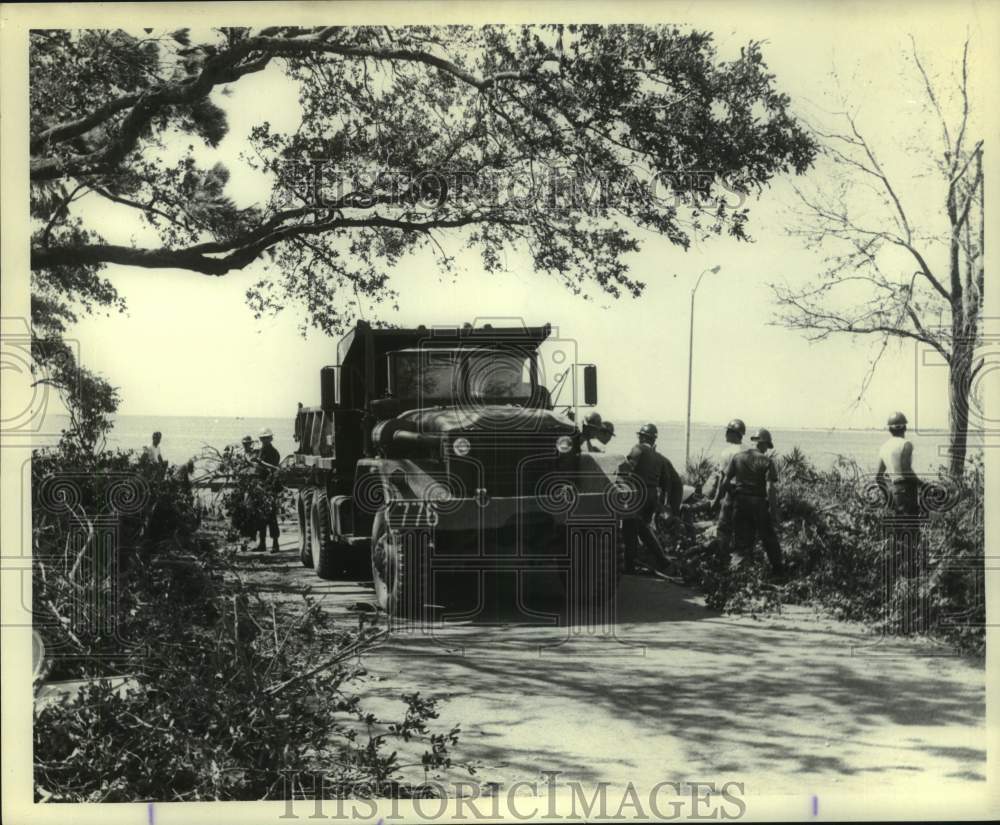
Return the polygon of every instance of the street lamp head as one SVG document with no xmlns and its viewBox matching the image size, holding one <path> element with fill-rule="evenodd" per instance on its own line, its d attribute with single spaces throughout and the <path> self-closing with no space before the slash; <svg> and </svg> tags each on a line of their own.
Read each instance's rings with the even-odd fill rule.
<svg viewBox="0 0 1000 825">
<path fill-rule="evenodd" d="M 709 270 L 711 273 L 716 274 L 721 270 L 721 265 L 716 265 Z"/>
</svg>

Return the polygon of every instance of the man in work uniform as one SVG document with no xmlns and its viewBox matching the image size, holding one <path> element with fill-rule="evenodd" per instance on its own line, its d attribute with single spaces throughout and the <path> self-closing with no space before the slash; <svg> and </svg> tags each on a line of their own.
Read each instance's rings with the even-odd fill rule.
<svg viewBox="0 0 1000 825">
<path fill-rule="evenodd" d="M 263 428 L 259 435 L 261 447 L 256 456 L 258 477 L 266 487 L 277 471 L 280 462 L 280 455 L 273 445 L 273 432 L 268 428 Z M 258 552 L 264 552 L 266 548 L 266 533 L 269 532 L 272 540 L 272 546 L 271 553 L 279 553 L 279 530 L 277 514 L 277 499 L 280 495 L 280 490 L 275 489 L 274 493 L 275 497 L 275 505 L 265 519 L 261 521 Z"/>
<path fill-rule="evenodd" d="M 638 442 L 628 454 L 627 461 L 638 486 L 641 504 L 637 512 L 623 521 L 623 536 L 625 543 L 625 572 L 634 572 L 638 543 L 640 536 L 644 546 L 657 562 L 666 561 L 666 554 L 650 524 L 655 515 L 664 514 L 671 518 L 679 513 L 683 492 L 682 481 L 670 461 L 655 450 L 655 444 L 658 434 L 656 426 L 650 423 L 642 426 L 638 432 Z"/>
<path fill-rule="evenodd" d="M 919 519 L 920 511 L 918 501 L 921 481 L 913 470 L 913 442 L 906 438 L 907 419 L 902 412 L 895 412 L 887 421 L 890 436 L 880 447 L 876 482 L 889 494 L 890 514 L 886 524 L 891 528 L 895 541 L 896 559 L 900 562 L 905 562 L 905 569 L 908 575 L 912 575 L 916 562 L 916 551 L 919 543 L 920 529 Z"/>
<path fill-rule="evenodd" d="M 601 444 L 606 446 L 615 435 L 615 428 L 613 422 L 604 419 L 602 432 L 598 433 L 597 439 Z"/>
<path fill-rule="evenodd" d="M 142 457 L 148 462 L 158 477 L 163 477 L 166 471 L 167 463 L 162 453 L 161 443 L 162 435 L 159 431 L 152 432 L 151 444 L 143 446 Z"/>
<path fill-rule="evenodd" d="M 586 452 L 595 453 L 605 452 L 602 448 L 592 443 L 595 439 L 603 445 L 607 445 L 614 433 L 613 425 L 608 422 L 603 422 L 600 414 L 595 411 L 588 414 L 585 418 L 580 437 Z"/>
<path fill-rule="evenodd" d="M 253 439 L 249 434 L 244 436 L 241 442 L 243 449 L 242 457 L 247 461 L 251 463 L 255 463 L 256 457 L 253 447 Z"/>
<path fill-rule="evenodd" d="M 712 509 L 719 508 L 719 514 L 717 528 L 717 540 L 720 550 L 727 555 L 731 553 L 733 538 L 733 512 L 734 500 L 732 495 L 725 491 L 723 481 L 729 461 L 734 455 L 747 449 L 742 441 L 746 431 L 746 425 L 741 419 L 735 418 L 726 425 L 725 436 L 726 443 L 720 454 L 720 474 L 712 503 Z"/>
<path fill-rule="evenodd" d="M 733 496 L 733 524 L 735 549 L 738 556 L 745 559 L 753 553 L 757 538 L 761 539 L 773 573 L 780 574 L 785 571 L 780 544 L 773 524 L 777 512 L 776 491 L 777 473 L 773 460 L 765 453 L 775 445 L 768 430 L 762 428 L 750 439 L 756 443 L 757 450 L 745 450 L 734 454 L 729 460 L 722 482 L 725 492 Z"/>
</svg>

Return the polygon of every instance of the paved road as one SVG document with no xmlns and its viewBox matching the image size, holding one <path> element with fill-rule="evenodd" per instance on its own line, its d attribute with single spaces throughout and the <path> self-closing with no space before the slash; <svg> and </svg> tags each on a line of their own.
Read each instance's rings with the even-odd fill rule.
<svg viewBox="0 0 1000 825">
<path fill-rule="evenodd" d="M 371 675 L 369 701 L 391 701 L 407 690 L 443 698 L 441 721 L 463 725 L 457 756 L 481 761 L 480 778 L 505 783 L 538 779 L 540 770 L 562 771 L 561 779 L 649 787 L 662 780 L 743 781 L 748 794 L 793 794 L 950 788 L 983 793 L 986 773 L 985 680 L 982 666 L 921 642 L 878 641 L 855 626 L 819 618 L 800 608 L 768 620 L 724 616 L 707 609 L 695 593 L 659 579 L 627 576 L 613 637 L 579 635 L 577 628 L 450 622 L 427 633 L 404 627 L 365 659 Z M 293 597 L 307 586 L 325 596 L 324 608 L 351 622 L 351 606 L 374 596 L 362 582 L 324 582 L 298 564 L 294 534 L 284 534 L 281 555 L 244 557 L 249 579 L 278 598 Z"/>
</svg>

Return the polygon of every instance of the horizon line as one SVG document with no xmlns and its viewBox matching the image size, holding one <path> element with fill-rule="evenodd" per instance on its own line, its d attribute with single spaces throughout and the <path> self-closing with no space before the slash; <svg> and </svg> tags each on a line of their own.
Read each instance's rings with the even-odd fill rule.
<svg viewBox="0 0 1000 825">
<path fill-rule="evenodd" d="M 186 413 L 129 413 L 115 412 L 114 416 L 130 418 L 192 418 L 244 420 L 249 419 L 284 419 L 294 420 L 294 414 L 288 415 L 229 415 L 200 413 L 196 414 Z M 799 431 L 829 431 L 882 432 L 885 427 L 873 427 L 809 425 L 768 424 L 768 429 Z M 632 418 L 620 418 L 619 421 L 630 423 L 651 420 L 661 425 L 686 426 L 685 420 L 669 419 L 657 419 L 649 415 Z M 692 427 L 719 429 L 720 433 L 724 432 L 725 424 L 697 421 L 691 421 Z M 65 416 L 65 412 L 53 414 Z"/>
</svg>

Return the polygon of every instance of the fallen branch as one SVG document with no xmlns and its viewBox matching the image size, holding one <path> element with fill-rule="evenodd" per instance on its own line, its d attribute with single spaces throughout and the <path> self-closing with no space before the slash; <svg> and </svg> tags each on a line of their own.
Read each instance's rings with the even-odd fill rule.
<svg viewBox="0 0 1000 825">
<path fill-rule="evenodd" d="M 270 696 L 275 696 L 290 686 L 303 680 L 310 678 L 320 672 L 352 656 L 378 641 L 388 636 L 388 629 L 384 629 L 369 637 L 360 639 L 345 649 L 343 649 L 336 654 L 310 670 L 275 685 L 270 686 L 264 690 Z"/>
</svg>

